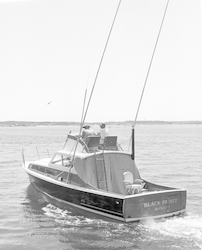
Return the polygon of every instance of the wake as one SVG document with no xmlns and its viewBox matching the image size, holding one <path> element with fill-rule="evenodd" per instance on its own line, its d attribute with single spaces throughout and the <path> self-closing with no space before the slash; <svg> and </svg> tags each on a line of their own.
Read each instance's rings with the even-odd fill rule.
<svg viewBox="0 0 202 250">
<path fill-rule="evenodd" d="M 160 241 L 166 244 L 170 244 L 181 249 L 202 249 L 202 216 L 200 215 L 188 214 L 184 216 L 174 217 L 158 220 L 145 220 L 140 223 L 126 224 L 107 221 L 100 219 L 93 218 L 89 218 L 84 215 L 76 215 L 70 211 L 61 209 L 51 204 L 49 204 L 42 208 L 45 215 L 52 218 L 57 224 L 66 228 L 71 228 L 71 230 L 82 230 L 86 229 L 86 226 L 96 232 L 96 229 L 101 229 L 102 233 L 105 233 L 107 238 L 111 234 L 113 238 L 117 236 L 121 238 L 125 235 L 124 237 L 128 237 L 128 242 L 123 241 L 128 244 L 136 243 L 140 237 L 141 244 L 144 244 L 141 242 L 153 242 Z"/>
<path fill-rule="evenodd" d="M 176 238 L 191 240 L 201 249 L 202 249 L 202 216 L 200 215 L 187 214 L 186 216 L 180 217 L 174 217 L 167 219 L 156 221 L 152 220 L 147 220 L 141 223 L 148 230 L 157 232 L 163 236 L 170 236 Z"/>
</svg>

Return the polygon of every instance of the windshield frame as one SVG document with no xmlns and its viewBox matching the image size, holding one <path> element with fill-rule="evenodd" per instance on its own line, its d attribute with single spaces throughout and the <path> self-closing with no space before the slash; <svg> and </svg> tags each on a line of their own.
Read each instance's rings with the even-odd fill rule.
<svg viewBox="0 0 202 250">
<path fill-rule="evenodd" d="M 79 135 L 74 135 L 68 134 L 67 139 L 65 143 L 64 148 L 65 151 L 74 152 L 74 151 L 76 147 L 76 152 L 85 153 L 89 153 L 89 150 L 87 146 L 84 141 L 80 138 L 79 139 Z M 78 145 L 77 143 L 78 140 Z"/>
</svg>

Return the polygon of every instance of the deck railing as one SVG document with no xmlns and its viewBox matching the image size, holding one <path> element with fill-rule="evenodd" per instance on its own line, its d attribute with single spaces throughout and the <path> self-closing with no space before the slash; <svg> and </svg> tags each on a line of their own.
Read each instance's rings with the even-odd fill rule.
<svg viewBox="0 0 202 250">
<path fill-rule="evenodd" d="M 45 148 L 36 146 L 22 146 L 21 151 L 23 162 L 23 164 L 24 166 L 27 158 L 29 161 L 34 160 L 45 158 L 50 158 L 51 156 L 50 149 Z M 26 158 L 25 160 L 25 156 L 26 154 Z"/>
</svg>

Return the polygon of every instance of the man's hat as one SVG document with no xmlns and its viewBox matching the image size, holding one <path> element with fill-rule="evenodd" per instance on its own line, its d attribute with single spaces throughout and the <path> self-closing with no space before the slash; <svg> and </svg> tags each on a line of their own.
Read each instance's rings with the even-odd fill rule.
<svg viewBox="0 0 202 250">
<path fill-rule="evenodd" d="M 90 125 L 88 124 L 86 124 L 82 127 L 85 128 L 90 127 Z"/>
</svg>

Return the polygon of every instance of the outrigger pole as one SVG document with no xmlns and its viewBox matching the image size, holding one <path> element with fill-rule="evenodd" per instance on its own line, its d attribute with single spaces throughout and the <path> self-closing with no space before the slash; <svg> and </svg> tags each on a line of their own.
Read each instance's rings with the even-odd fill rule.
<svg viewBox="0 0 202 250">
<path fill-rule="evenodd" d="M 85 120 L 88 110 L 92 96 L 97 80 L 102 63 L 107 47 L 112 31 L 117 15 L 120 5 L 122 0 L 119 0 L 119 1 L 115 14 L 111 27 L 109 32 L 105 46 L 103 51 L 99 65 L 97 71 L 94 81 L 94 82 L 90 95 L 87 105 L 86 110 L 85 109 L 85 104 L 86 98 L 87 90 L 86 88 L 85 94 L 83 106 L 81 121 L 80 129 L 78 139 L 77 137 L 77 142 L 75 147 L 73 156 L 72 161 L 72 163 L 68 173 L 67 181 L 69 180 L 69 176 L 70 176 L 71 169 L 73 165 L 74 160 L 76 151 L 78 145 L 79 139 L 81 135 L 82 128 L 85 121 Z M 84 114 L 84 109 L 85 111 L 85 113 Z"/>
<path fill-rule="evenodd" d="M 134 122 L 132 126 L 132 153 L 131 157 L 134 161 L 135 157 L 135 127 L 137 120 L 138 115 L 141 104 L 145 89 L 148 78 L 150 71 L 153 60 L 157 46 L 159 39 L 162 28 L 164 21 L 168 6 L 169 2 L 169 0 L 167 0 L 167 2 L 164 13 L 160 27 L 156 41 L 152 55 L 148 69 L 145 80 L 143 88 L 137 110 Z"/>
<path fill-rule="evenodd" d="M 117 7 L 113 21 L 109 32 L 105 46 L 102 54 L 100 62 L 98 68 L 94 81 L 94 82 L 91 92 L 88 102 L 85 113 L 84 115 L 82 124 L 84 124 L 85 120 L 88 110 L 89 106 L 92 96 L 97 80 L 99 73 L 102 63 L 107 47 L 112 31 L 117 15 L 120 5 L 122 0 L 120 0 Z"/>
<path fill-rule="evenodd" d="M 68 174 L 66 182 L 70 181 L 69 180 L 71 170 L 73 166 L 73 163 L 75 158 L 76 150 L 78 145 L 78 141 L 79 142 L 82 129 L 83 125 L 83 118 L 85 107 L 86 97 L 87 93 L 87 89 L 86 88 L 84 98 L 82 111 L 81 122 L 79 133 L 79 135 L 78 135 L 74 151 L 72 159 L 70 168 Z"/>
</svg>

